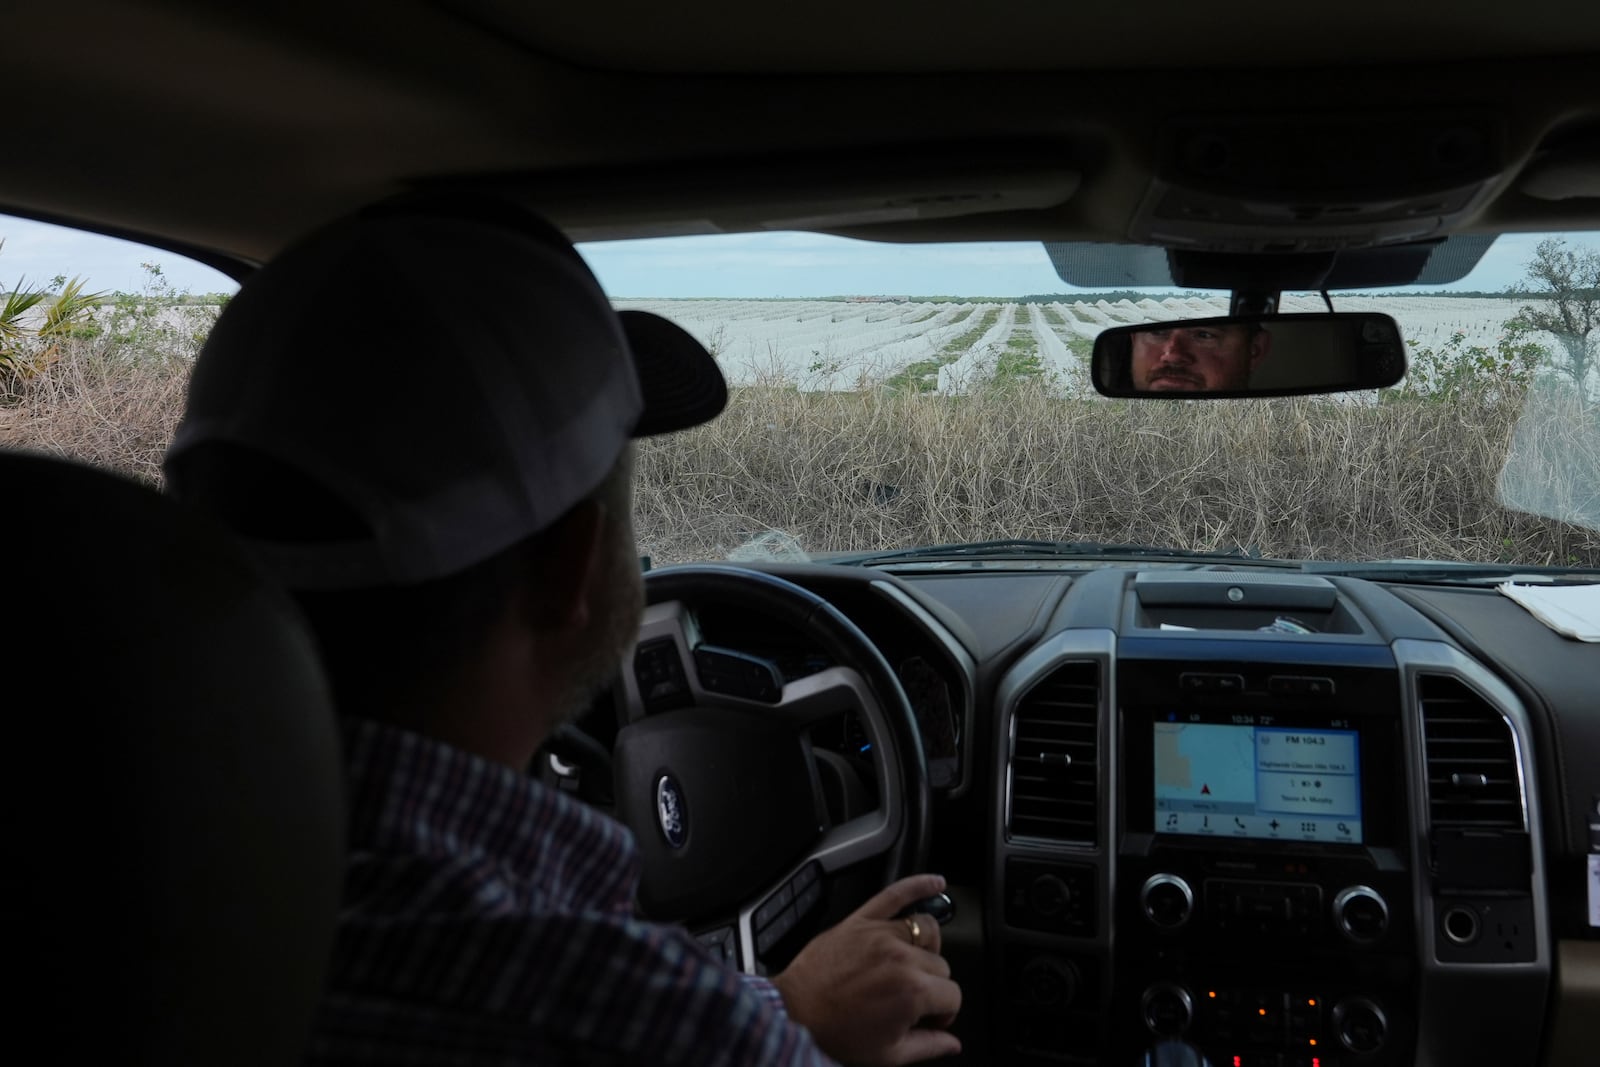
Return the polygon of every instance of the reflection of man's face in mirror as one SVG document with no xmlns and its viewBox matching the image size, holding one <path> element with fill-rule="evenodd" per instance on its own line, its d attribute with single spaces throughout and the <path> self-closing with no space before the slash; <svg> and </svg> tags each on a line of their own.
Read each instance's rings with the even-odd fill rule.
<svg viewBox="0 0 1600 1067">
<path fill-rule="evenodd" d="M 1132 382 L 1137 390 L 1198 392 L 1243 390 L 1247 388 L 1252 370 L 1267 354 L 1270 347 L 1270 336 L 1265 330 L 1247 325 L 1224 325 L 1162 328 L 1140 331 L 1133 334 L 1132 357 Z"/>
</svg>

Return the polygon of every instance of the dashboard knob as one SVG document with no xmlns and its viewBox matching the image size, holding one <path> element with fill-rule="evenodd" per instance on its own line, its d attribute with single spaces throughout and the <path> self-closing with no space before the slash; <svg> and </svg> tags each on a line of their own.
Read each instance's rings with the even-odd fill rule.
<svg viewBox="0 0 1600 1067">
<path fill-rule="evenodd" d="M 1035 878 L 1028 888 L 1028 905 L 1031 912 L 1038 916 L 1048 918 L 1060 914 L 1070 902 L 1072 896 L 1069 886 L 1059 877 L 1046 874 Z"/>
<path fill-rule="evenodd" d="M 1383 897 L 1375 890 L 1362 884 L 1343 889 L 1333 898 L 1332 909 L 1335 924 L 1346 939 L 1358 943 L 1370 943 L 1379 940 L 1388 930 L 1389 912 Z"/>
<path fill-rule="evenodd" d="M 1193 913 L 1195 901 L 1193 891 L 1184 879 L 1175 874 L 1159 873 L 1147 878 L 1140 891 L 1139 900 L 1144 915 L 1156 927 L 1169 931 L 1179 929 L 1187 923 Z"/>
<path fill-rule="evenodd" d="M 1185 1032 L 1192 1021 L 1194 1013 L 1193 1001 L 1187 989 L 1178 983 L 1162 982 L 1146 988 L 1141 1001 L 1141 1014 L 1147 1029 L 1154 1035 L 1164 1037 L 1175 1037 Z"/>
<path fill-rule="evenodd" d="M 1080 979 L 1076 965 L 1069 961 L 1049 956 L 1035 958 L 1025 965 L 1020 974 L 1021 993 L 1025 1003 L 1041 1007 L 1063 1008 L 1071 1005 L 1077 995 Z"/>
<path fill-rule="evenodd" d="M 1364 997 L 1353 997 L 1340 1001 L 1334 1009 L 1332 1017 L 1335 1031 L 1341 1044 L 1352 1053 L 1363 1056 L 1375 1053 L 1382 1048 L 1387 1037 L 1387 1019 L 1381 1008 L 1373 1001 Z"/>
</svg>

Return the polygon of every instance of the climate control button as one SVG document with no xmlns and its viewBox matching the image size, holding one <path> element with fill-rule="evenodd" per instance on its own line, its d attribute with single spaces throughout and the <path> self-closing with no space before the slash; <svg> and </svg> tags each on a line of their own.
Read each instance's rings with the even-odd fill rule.
<svg viewBox="0 0 1600 1067">
<path fill-rule="evenodd" d="M 1340 1043 L 1348 1050 L 1358 1055 L 1370 1055 L 1380 1050 L 1386 1041 L 1388 1030 L 1387 1018 L 1381 1008 L 1373 1001 L 1364 997 L 1353 997 L 1339 1002 L 1333 1013 L 1333 1024 Z"/>
<path fill-rule="evenodd" d="M 1169 931 L 1179 929 L 1188 922 L 1194 911 L 1195 899 L 1192 889 L 1184 879 L 1174 874 L 1158 873 L 1147 879 L 1141 889 L 1139 897 L 1141 908 L 1146 918 L 1158 928 Z"/>
<path fill-rule="evenodd" d="M 1153 1035 L 1165 1037 L 1176 1037 L 1186 1032 L 1194 1018 L 1194 1005 L 1190 993 L 1181 984 L 1162 982 L 1151 986 L 1146 989 L 1141 1000 L 1141 1013 L 1146 1027 Z"/>
</svg>

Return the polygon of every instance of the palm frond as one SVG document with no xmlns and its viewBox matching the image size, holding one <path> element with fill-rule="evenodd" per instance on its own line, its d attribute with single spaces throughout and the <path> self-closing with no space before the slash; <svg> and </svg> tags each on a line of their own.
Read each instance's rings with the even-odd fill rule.
<svg viewBox="0 0 1600 1067">
<path fill-rule="evenodd" d="M 26 331 L 20 319 L 42 301 L 47 294 L 42 290 L 29 290 L 25 288 L 25 279 L 19 279 L 17 286 L 7 295 L 4 304 L 0 308 L 0 341 L 14 342 L 24 336 Z"/>
<path fill-rule="evenodd" d="M 52 338 L 68 335 L 75 326 L 80 324 L 85 315 L 101 302 L 105 296 L 104 292 L 84 293 L 85 279 L 75 276 L 64 287 L 46 313 L 44 321 L 38 331 L 39 337 Z"/>
</svg>

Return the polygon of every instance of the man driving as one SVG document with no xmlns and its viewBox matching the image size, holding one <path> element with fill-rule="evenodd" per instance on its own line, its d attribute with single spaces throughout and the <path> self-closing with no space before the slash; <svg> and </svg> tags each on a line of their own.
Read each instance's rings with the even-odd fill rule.
<svg viewBox="0 0 1600 1067">
<path fill-rule="evenodd" d="M 1137 389 L 1162 392 L 1208 392 L 1241 391 L 1247 389 L 1252 371 L 1270 351 L 1271 335 L 1255 324 L 1224 323 L 1139 330 L 1133 333 L 1131 360 L 1133 386 Z"/>
<path fill-rule="evenodd" d="M 771 981 L 727 970 L 684 931 L 635 917 L 639 859 L 630 832 L 607 816 L 531 778 L 526 771 L 540 743 L 602 692 L 637 631 L 643 591 L 631 523 L 631 438 L 683 429 L 717 415 L 727 394 L 714 360 L 690 335 L 654 315 L 614 312 L 587 266 L 557 231 L 509 206 L 425 201 L 370 210 L 319 231 L 249 278 L 221 316 L 194 367 L 186 411 L 165 462 L 171 492 L 220 518 L 294 591 L 314 631 L 341 714 L 350 813 L 348 866 L 330 981 L 309 1048 L 310 1063 L 580 1063 L 729 1064 L 908 1063 L 960 1051 L 947 1027 L 961 1004 L 933 922 L 896 919 L 909 904 L 942 891 L 943 879 L 926 874 L 897 881 L 808 945 Z"/>
</svg>

